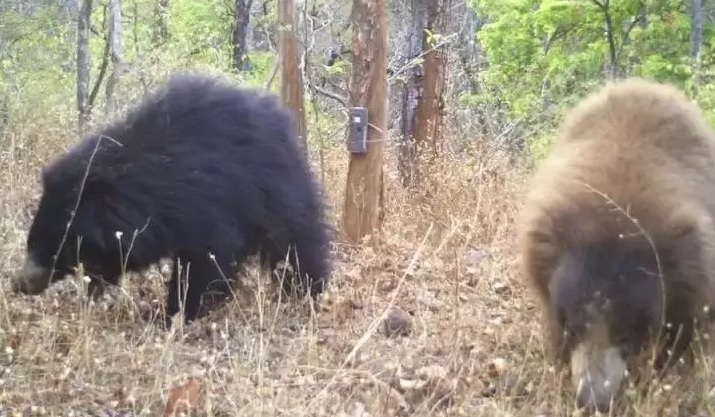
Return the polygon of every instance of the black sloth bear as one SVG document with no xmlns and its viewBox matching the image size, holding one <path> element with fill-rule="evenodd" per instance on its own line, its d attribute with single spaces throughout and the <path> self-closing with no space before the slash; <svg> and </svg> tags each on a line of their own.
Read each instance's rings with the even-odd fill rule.
<svg viewBox="0 0 715 417">
<path fill-rule="evenodd" d="M 12 286 L 15 292 L 40 294 L 53 282 L 61 279 L 81 262 L 91 280 L 89 292 L 101 293 L 104 283 L 117 285 L 123 271 L 141 271 L 165 257 L 173 258 L 173 273 L 166 300 L 167 320 L 179 311 L 183 300 L 186 323 L 196 319 L 202 295 L 210 288 L 228 296 L 234 266 L 239 266 L 251 255 L 259 254 L 262 265 L 274 269 L 279 261 L 286 259 L 294 271 L 284 289 L 315 298 L 323 291 L 331 271 L 329 248 L 331 231 L 325 220 L 325 211 L 320 190 L 296 142 L 293 116 L 274 96 L 233 87 L 215 77 L 181 73 L 170 78 L 167 84 L 149 96 L 124 119 L 91 136 L 42 171 L 43 193 L 27 239 L 27 260 Z"/>
</svg>

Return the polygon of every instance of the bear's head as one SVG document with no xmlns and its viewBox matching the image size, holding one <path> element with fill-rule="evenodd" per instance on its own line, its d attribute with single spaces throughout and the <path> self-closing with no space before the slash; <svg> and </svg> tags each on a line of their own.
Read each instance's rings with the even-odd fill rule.
<svg viewBox="0 0 715 417">
<path fill-rule="evenodd" d="M 111 241 L 110 235 L 122 230 L 119 219 L 113 215 L 119 207 L 118 202 L 111 200 L 116 194 L 116 188 L 109 177 L 100 173 L 84 174 L 79 168 L 86 165 L 76 161 L 77 149 L 43 171 L 42 180 L 43 191 L 27 237 L 27 251 L 25 263 L 21 270 L 14 278 L 12 285 L 13 291 L 33 295 L 42 293 L 50 284 L 61 279 L 74 272 L 80 262 L 89 275 L 101 275 L 118 268 L 120 261 L 116 239 L 112 248 L 108 248 Z M 108 281 L 113 281 L 114 276 L 101 277 Z M 112 259 L 109 259 L 108 250 L 112 249 Z"/>
<path fill-rule="evenodd" d="M 595 243 L 571 246 L 562 254 L 550 282 L 551 307 L 559 327 L 564 333 L 564 348 L 569 354 L 573 382 L 578 391 L 577 399 L 580 407 L 594 407 L 603 412 L 609 409 L 610 403 L 621 389 L 628 370 L 637 380 L 641 377 L 635 364 L 642 359 L 655 358 L 655 368 L 662 368 L 666 362 L 677 360 L 683 348 L 692 336 L 690 318 L 704 307 L 698 304 L 706 300 L 697 293 L 699 288 L 706 291 L 700 283 L 706 282 L 706 268 L 702 269 L 702 232 L 708 230 L 709 219 L 705 216 L 698 224 L 698 217 L 667 221 L 665 232 L 653 233 L 650 240 L 642 234 L 624 234 L 611 239 Z"/>
</svg>

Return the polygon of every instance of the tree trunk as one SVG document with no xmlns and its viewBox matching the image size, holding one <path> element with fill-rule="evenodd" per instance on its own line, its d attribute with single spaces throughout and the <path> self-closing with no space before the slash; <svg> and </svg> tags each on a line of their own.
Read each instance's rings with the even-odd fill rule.
<svg viewBox="0 0 715 417">
<path fill-rule="evenodd" d="M 368 236 L 379 231 L 382 222 L 383 192 L 383 149 L 387 128 L 386 105 L 387 83 L 386 64 L 387 40 L 385 0 L 353 0 L 352 12 L 353 32 L 352 41 L 353 61 L 350 91 L 351 106 L 364 106 L 368 111 L 367 155 L 350 155 L 343 218 L 343 229 L 347 238 L 354 243 L 358 243 Z"/>
<path fill-rule="evenodd" d="M 90 20 L 92 5 L 92 0 L 82 0 L 78 17 L 77 56 L 77 97 L 78 119 L 78 128 L 80 135 L 84 135 L 91 111 L 89 103 L 89 36 Z"/>
<path fill-rule="evenodd" d="M 250 21 L 250 16 L 253 0 L 235 0 L 235 18 L 232 35 L 233 41 L 233 61 L 235 69 L 242 71 L 246 71 L 250 69 L 249 63 L 247 57 L 248 50 L 247 37 Z"/>
<path fill-rule="evenodd" d="M 401 141 L 398 156 L 398 166 L 403 186 L 407 187 L 411 185 L 417 174 L 417 157 L 415 144 L 416 118 L 416 112 L 422 93 L 423 65 L 413 61 L 422 54 L 423 34 L 427 18 L 428 0 L 411 0 L 411 14 L 412 18 L 411 27 L 407 34 L 405 55 L 407 63 L 410 67 L 403 83 L 401 121 L 400 127 Z"/>
<path fill-rule="evenodd" d="M 117 85 L 118 85 L 120 76 L 123 71 L 122 54 L 122 29 L 121 6 L 121 0 L 109 0 L 109 7 L 110 13 L 109 22 L 108 37 L 107 41 L 109 45 L 109 55 L 112 67 L 110 75 L 105 86 L 106 100 L 106 112 L 109 116 L 116 110 L 116 98 L 114 92 Z"/>
<path fill-rule="evenodd" d="M 270 21 L 271 7 L 274 3 L 272 0 L 259 0 L 255 11 L 254 12 L 254 23 L 251 28 L 252 48 L 258 51 L 271 51 L 273 46 L 271 37 L 269 32 L 268 23 Z"/>
<path fill-rule="evenodd" d="M 459 39 L 460 45 L 457 50 L 460 63 L 469 88 L 469 92 L 473 94 L 477 94 L 481 91 L 478 82 L 478 74 L 482 70 L 484 58 L 481 55 L 480 47 L 476 39 L 478 33 L 484 24 L 483 20 L 469 4 L 469 0 L 461 0 L 462 4 L 462 9 L 464 14 L 461 20 L 461 25 L 455 28 L 459 33 Z"/>
<path fill-rule="evenodd" d="M 153 41 L 155 45 L 163 45 L 168 39 L 169 34 L 168 27 L 168 18 L 169 0 L 158 0 L 155 9 L 155 26 L 153 30 Z"/>
<path fill-rule="evenodd" d="M 605 37 L 608 44 L 608 50 L 609 60 L 605 67 L 605 74 L 608 79 L 615 80 L 618 76 L 618 61 L 616 44 L 611 12 L 610 5 L 611 7 L 610 0 L 592 0 L 590 1 L 599 8 L 603 14 L 604 20 Z"/>
<path fill-rule="evenodd" d="M 486 67 L 485 63 L 486 59 L 480 45 L 477 41 L 477 35 L 486 22 L 486 19 L 479 15 L 474 8 L 470 6 L 470 0 L 460 0 L 462 3 L 463 17 L 460 25 L 454 29 L 459 31 L 460 46 L 457 48 L 459 62 L 464 75 L 463 78 L 466 85 L 461 83 L 457 85 L 457 88 L 466 89 L 473 95 L 478 95 L 482 93 L 481 87 L 479 83 L 479 75 Z M 489 133 L 489 120 L 487 116 L 487 110 L 481 107 L 474 116 L 479 130 L 473 134 L 477 137 L 486 137 Z M 450 75 L 456 72 L 450 71 Z M 456 22 L 452 21 L 453 26 Z"/>
<path fill-rule="evenodd" d="M 691 43 L 690 56 L 693 67 L 697 70 L 699 66 L 702 49 L 704 44 L 703 29 L 704 21 L 703 0 L 692 0 L 691 9 Z"/>
<path fill-rule="evenodd" d="M 447 35 L 451 0 L 430 0 L 428 10 L 428 28 L 424 35 L 423 47 L 426 52 L 424 63 L 424 74 L 422 86 L 422 97 L 418 105 L 416 115 L 416 140 L 419 154 L 429 149 L 434 157 L 438 153 L 441 142 L 444 102 L 443 96 L 446 84 L 446 69 L 448 56 L 445 45 L 439 45 Z"/>
<path fill-rule="evenodd" d="M 298 140 L 307 155 L 307 125 L 305 112 L 303 79 L 299 66 L 299 60 L 295 26 L 294 5 L 293 0 L 280 0 L 278 8 L 279 26 L 279 41 L 281 65 L 281 96 L 284 102 L 293 112 L 295 119 L 297 132 L 299 136 Z"/>
</svg>

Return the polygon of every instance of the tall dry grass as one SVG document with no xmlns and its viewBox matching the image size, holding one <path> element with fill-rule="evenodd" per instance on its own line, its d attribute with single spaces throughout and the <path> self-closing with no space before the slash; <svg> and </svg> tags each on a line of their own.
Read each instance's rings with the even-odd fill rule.
<svg viewBox="0 0 715 417">
<path fill-rule="evenodd" d="M 84 297 L 85 282 L 67 279 L 37 298 L 12 295 L 7 281 L 22 261 L 26 233 L 39 191 L 39 169 L 76 139 L 66 124 L 37 121 L 10 134 L 0 155 L 0 180 L 5 186 L 0 216 L 3 283 L 0 287 L 0 405 L 7 415 L 160 416 L 172 389 L 194 377 L 204 389 L 195 416 L 573 416 L 571 395 L 559 391 L 563 381 L 544 360 L 537 309 L 516 274 L 512 223 L 527 173 L 510 153 L 475 138 L 462 138 L 468 150 L 448 151 L 421 190 L 405 190 L 399 183 L 393 148 L 389 147 L 385 161 L 385 225 L 375 246 L 354 248 L 337 241 L 335 247 L 336 266 L 332 284 L 319 306 L 276 301 L 272 287 L 251 268 L 244 278 L 246 286 L 237 299 L 194 325 L 162 332 L 150 321 L 163 306 L 163 290 L 160 269 L 126 279 L 123 286 L 95 303 Z M 676 376 L 644 398 L 638 398 L 621 416 L 695 416 L 714 415 L 709 401 L 712 376 L 704 369 L 685 383 Z M 333 223 L 338 221 L 348 160 L 341 141 L 333 141 L 324 148 L 325 170 L 325 188 Z M 408 336 L 387 338 L 380 324 L 384 313 L 396 308 L 409 315 L 413 328 Z"/>
</svg>

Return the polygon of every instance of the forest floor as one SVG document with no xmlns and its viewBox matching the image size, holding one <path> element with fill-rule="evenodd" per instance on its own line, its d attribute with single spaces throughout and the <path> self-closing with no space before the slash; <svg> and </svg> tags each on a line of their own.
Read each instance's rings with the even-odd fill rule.
<svg viewBox="0 0 715 417">
<path fill-rule="evenodd" d="M 403 190 L 390 153 L 386 157 L 385 221 L 380 243 L 358 250 L 336 241 L 336 265 L 332 283 L 319 305 L 275 300 L 276 290 L 252 268 L 244 279 L 246 287 L 234 301 L 195 324 L 164 332 L 150 320 L 163 306 L 164 291 L 159 269 L 143 276 L 127 276 L 122 287 L 93 304 L 84 295 L 86 284 L 80 279 L 64 281 L 37 297 L 17 296 L 10 291 L 9 278 L 23 262 L 26 235 L 39 191 L 39 169 L 70 140 L 65 132 L 38 126 L 14 139 L 15 147 L 0 154 L 0 181 L 6 188 L 0 211 L 0 249 L 4 260 L 0 270 L 0 415 L 109 416 L 160 416 L 178 392 L 197 394 L 192 400 L 198 416 L 490 416 L 573 416 L 572 397 L 561 389 L 564 380 L 545 362 L 537 307 L 517 275 L 513 224 L 527 172 L 504 151 L 477 147 L 461 152 L 432 175 L 422 194 Z M 704 366 L 695 377 L 684 382 L 674 376 L 619 414 L 625 416 L 714 416 L 710 390 L 713 378 Z M 325 151 L 324 176 L 333 223 L 339 218 L 347 166 L 343 143 L 332 143 Z M 402 311 L 412 324 L 406 334 L 387 337 L 382 316 L 388 311 Z"/>
</svg>

